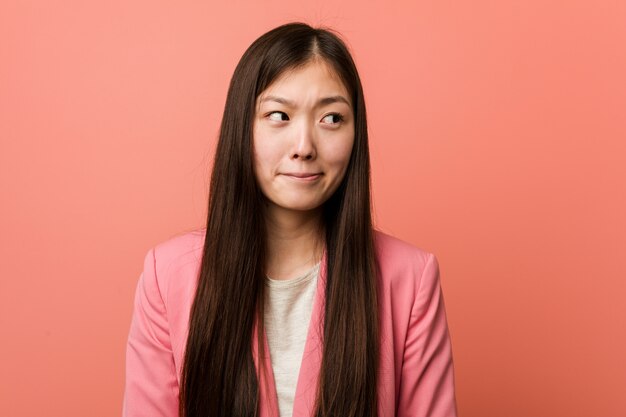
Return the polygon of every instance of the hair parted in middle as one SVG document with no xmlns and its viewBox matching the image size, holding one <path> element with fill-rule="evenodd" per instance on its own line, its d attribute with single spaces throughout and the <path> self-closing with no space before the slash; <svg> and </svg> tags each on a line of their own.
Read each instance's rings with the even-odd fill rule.
<svg viewBox="0 0 626 417">
<path fill-rule="evenodd" d="M 361 82 L 353 59 L 344 42 L 330 29 L 312 27 L 303 23 L 289 23 L 271 30 L 255 40 L 242 56 L 230 81 L 211 177 L 205 239 L 196 292 L 190 314 L 188 335 L 182 371 L 179 398 L 180 417 L 252 417 L 258 414 L 259 384 L 264 382 L 261 371 L 255 367 L 253 356 L 253 330 L 263 328 L 264 285 L 267 250 L 264 197 L 256 180 L 253 167 L 253 126 L 257 99 L 280 75 L 321 59 L 336 73 L 350 95 L 354 119 L 354 143 L 345 175 L 336 191 L 323 205 L 321 230 L 325 240 L 326 270 L 324 317 L 319 330 L 324 346 L 320 372 L 315 415 L 319 417 L 372 417 L 377 415 L 377 379 L 379 347 L 379 334 L 377 290 L 377 268 L 371 212 L 369 151 L 365 104 Z M 259 352 L 263 351 L 262 337 L 257 339 Z"/>
</svg>

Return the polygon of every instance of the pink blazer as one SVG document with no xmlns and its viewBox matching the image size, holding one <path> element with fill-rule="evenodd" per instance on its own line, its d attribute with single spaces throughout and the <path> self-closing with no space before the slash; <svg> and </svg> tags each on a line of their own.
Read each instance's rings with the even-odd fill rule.
<svg viewBox="0 0 626 417">
<path fill-rule="evenodd" d="M 375 236 L 382 291 L 380 295 L 381 345 L 378 388 L 380 417 L 453 417 L 457 416 L 451 346 L 439 278 L 439 268 L 436 256 L 377 230 Z M 126 378 L 123 406 L 123 417 L 178 417 L 179 380 L 187 334 L 189 313 L 193 299 L 206 231 L 200 230 L 175 237 L 156 246 L 145 256 L 144 269 L 137 286 L 126 354 Z M 323 317 L 325 270 L 324 254 L 306 343 L 296 389 L 293 417 L 307 417 L 313 414 L 318 374 L 321 361 L 322 343 L 316 329 Z M 270 367 L 269 384 L 261 385 L 260 417 L 278 417 L 277 398 Z"/>
</svg>

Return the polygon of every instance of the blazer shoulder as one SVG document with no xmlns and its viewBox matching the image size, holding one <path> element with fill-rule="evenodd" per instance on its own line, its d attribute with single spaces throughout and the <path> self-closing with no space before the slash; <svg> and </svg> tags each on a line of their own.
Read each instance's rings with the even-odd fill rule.
<svg viewBox="0 0 626 417">
<path fill-rule="evenodd" d="M 187 232 L 180 233 L 160 242 L 154 246 L 155 256 L 163 262 L 169 263 L 183 260 L 190 255 L 203 250 L 206 231 L 205 229 L 198 229 Z"/>
<path fill-rule="evenodd" d="M 194 279 L 202 258 L 206 229 L 198 229 L 187 232 L 177 234 L 155 245 L 149 252 L 147 257 L 151 256 L 151 261 L 154 262 L 153 268 L 159 286 L 164 293 L 168 293 L 168 290 L 173 280 L 180 281 L 185 281 L 185 276 Z"/>
<path fill-rule="evenodd" d="M 413 298 L 415 297 L 424 280 L 437 281 L 439 272 L 438 260 L 434 254 L 403 240 L 375 229 L 375 242 L 377 262 L 381 281 L 383 288 L 399 296 Z"/>
<path fill-rule="evenodd" d="M 426 264 L 430 257 L 434 257 L 434 254 L 413 244 L 386 233 L 376 229 L 374 231 L 375 245 L 378 259 L 381 264 L 414 264 L 417 266 Z"/>
</svg>

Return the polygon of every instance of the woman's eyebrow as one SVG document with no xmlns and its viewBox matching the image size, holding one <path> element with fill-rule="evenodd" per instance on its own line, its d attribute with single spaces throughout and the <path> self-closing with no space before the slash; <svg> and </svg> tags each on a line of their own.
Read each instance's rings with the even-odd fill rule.
<svg viewBox="0 0 626 417">
<path fill-rule="evenodd" d="M 326 97 L 321 99 L 318 101 L 318 105 L 325 105 L 334 103 L 338 102 L 342 102 L 350 106 L 350 104 L 348 100 L 344 97 L 340 95 L 336 95 L 334 96 Z"/>
<path fill-rule="evenodd" d="M 326 105 L 338 102 L 342 102 L 350 106 L 349 102 L 344 96 L 340 95 L 336 95 L 332 96 L 326 97 L 319 99 L 315 107 L 323 106 Z M 272 101 L 291 107 L 296 107 L 295 103 L 292 101 L 282 97 L 271 95 L 265 97 L 259 102 Z"/>
</svg>

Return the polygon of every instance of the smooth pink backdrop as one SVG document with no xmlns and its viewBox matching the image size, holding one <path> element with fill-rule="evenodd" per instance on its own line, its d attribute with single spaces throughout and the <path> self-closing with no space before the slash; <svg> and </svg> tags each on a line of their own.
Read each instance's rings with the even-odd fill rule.
<svg viewBox="0 0 626 417">
<path fill-rule="evenodd" d="M 626 256 L 626 3 L 613 0 L 529 1 L 385 2 L 283 2 L 9 1 L 0 3 L 0 355 L 0 416 L 112 416 L 121 414 L 125 348 L 134 291 L 146 250 L 169 236 L 204 225 L 208 175 L 228 82 L 241 53 L 258 35 L 292 19 L 334 27 L 344 34 L 353 51 L 364 83 L 370 124 L 375 212 L 378 227 L 435 253 L 439 258 L 455 358 L 459 409 L 462 417 L 626 416 Z"/>
</svg>

